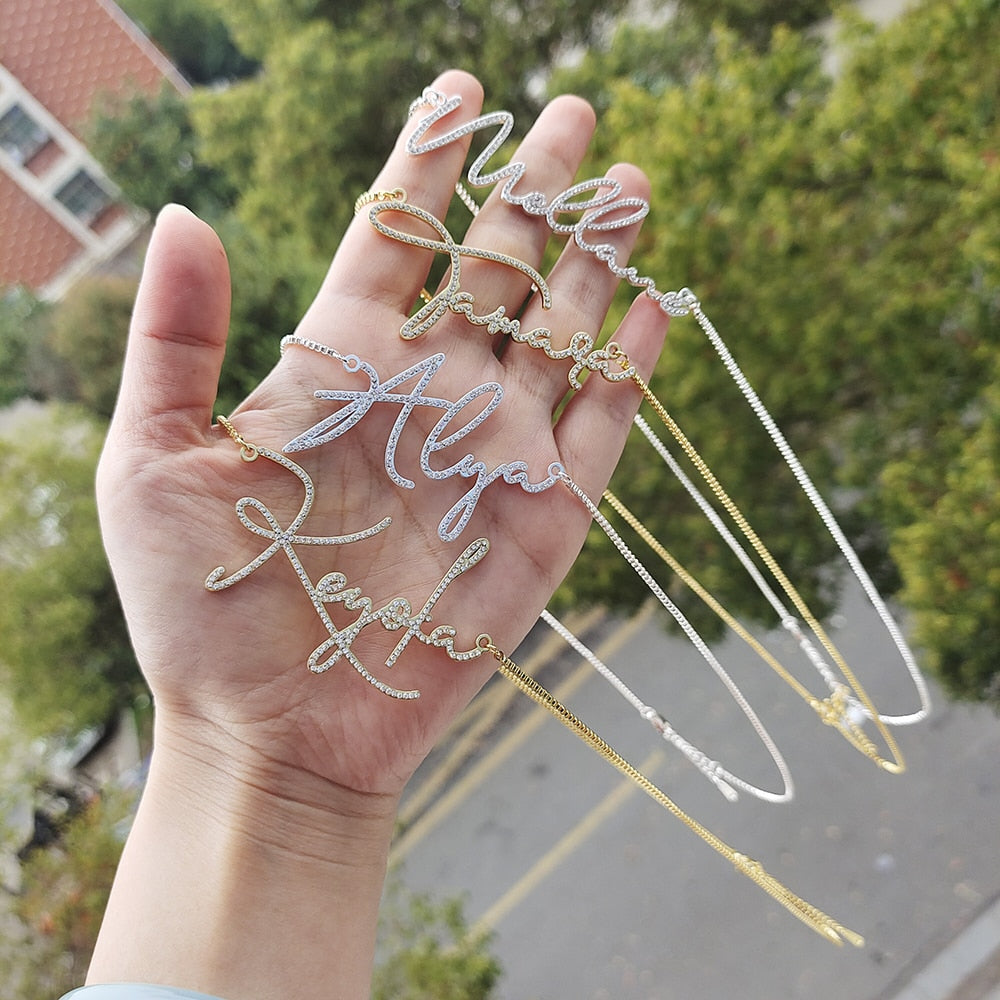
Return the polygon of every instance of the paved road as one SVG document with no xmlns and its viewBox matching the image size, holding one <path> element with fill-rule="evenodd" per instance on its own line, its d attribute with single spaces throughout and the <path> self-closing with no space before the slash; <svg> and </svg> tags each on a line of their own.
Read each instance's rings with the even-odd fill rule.
<svg viewBox="0 0 1000 1000">
<path fill-rule="evenodd" d="M 951 705 L 938 695 L 933 719 L 919 727 L 896 730 L 910 770 L 898 778 L 878 772 L 825 727 L 736 640 L 716 647 L 789 759 L 797 783 L 796 802 L 770 806 L 749 798 L 730 805 L 675 751 L 656 739 L 589 668 L 565 670 L 551 682 L 569 686 L 565 700 L 634 762 L 642 763 L 677 802 L 736 848 L 757 858 L 794 890 L 867 938 L 864 950 L 833 947 L 799 923 L 548 717 L 530 712 L 519 718 L 492 719 L 507 692 L 499 678 L 488 686 L 463 721 L 471 758 L 463 755 L 461 734 L 451 744 L 465 769 L 452 775 L 444 747 L 418 776 L 411 802 L 413 822 L 396 844 L 406 884 L 443 895 L 465 893 L 469 918 L 495 928 L 494 948 L 505 968 L 503 1000 L 683 1000 L 739 997 L 743 1000 L 948 1000 L 967 962 L 988 957 L 970 948 L 971 930 L 952 947 L 952 966 L 932 989 L 920 973 L 979 915 L 989 935 L 1000 911 L 989 906 L 1000 897 L 1000 721 L 988 710 Z M 654 620 L 633 622 L 611 637 L 610 661 L 683 732 L 738 773 L 774 786 L 773 767 L 724 692 L 685 643 L 668 638 Z M 837 641 L 883 711 L 909 711 L 916 703 L 908 678 L 862 605 L 849 600 Z M 445 774 L 445 787 L 434 796 L 436 775 Z"/>
</svg>

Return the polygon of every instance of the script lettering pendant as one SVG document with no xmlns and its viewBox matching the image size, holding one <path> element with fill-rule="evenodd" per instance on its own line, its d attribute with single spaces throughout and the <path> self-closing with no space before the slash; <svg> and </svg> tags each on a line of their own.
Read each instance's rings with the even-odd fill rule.
<svg viewBox="0 0 1000 1000">
<path fill-rule="evenodd" d="M 382 382 L 372 366 L 353 355 L 344 356 L 341 362 L 348 373 L 362 372 L 368 378 L 369 388 L 357 390 L 320 389 L 314 393 L 316 398 L 345 404 L 284 445 L 285 453 L 306 450 L 335 440 L 365 417 L 376 402 L 401 407 L 385 444 L 384 465 L 389 479 L 400 488 L 413 489 L 416 483 L 399 473 L 396 463 L 396 452 L 404 427 L 418 406 L 441 410 L 441 417 L 426 436 L 419 457 L 420 469 L 428 480 L 447 480 L 456 476 L 473 480 L 471 487 L 442 517 L 437 530 L 440 538 L 447 542 L 456 540 L 466 527 L 487 487 L 498 481 L 518 486 L 526 493 L 542 492 L 554 485 L 565 470 L 559 462 L 551 463 L 543 480 L 531 481 L 527 463 L 521 460 L 505 462 L 491 469 L 471 453 L 443 469 L 434 469 L 430 463 L 432 456 L 457 443 L 486 421 L 503 400 L 503 388 L 498 382 L 486 382 L 470 390 L 456 401 L 425 395 L 424 390 L 446 361 L 444 353 L 437 353 Z M 485 397 L 486 405 L 457 429 L 449 430 L 466 409 Z M 407 392 L 395 391 L 414 380 L 416 384 Z"/>
<path fill-rule="evenodd" d="M 424 154 L 482 130 L 498 127 L 498 131 L 468 169 L 467 180 L 473 187 L 487 187 L 504 180 L 499 197 L 532 216 L 544 216 L 552 232 L 571 235 L 579 247 L 603 262 L 615 276 L 640 289 L 669 316 L 688 315 L 698 303 L 691 290 L 659 291 L 652 278 L 618 262 L 618 249 L 608 242 L 594 242 L 594 235 L 628 228 L 646 217 L 650 207 L 648 200 L 635 196 L 622 196 L 622 184 L 609 177 L 592 178 L 575 184 L 551 198 L 537 190 L 521 195 L 514 190 L 528 170 L 524 162 L 514 160 L 490 173 L 483 173 L 487 163 L 501 148 L 511 133 L 514 120 L 510 112 L 498 111 L 482 115 L 433 139 L 424 139 L 428 129 L 461 107 L 461 96 L 448 96 L 429 88 L 411 106 L 411 115 L 422 105 L 431 111 L 419 119 L 407 142 L 407 151 L 412 155 Z M 576 222 L 560 222 L 559 215 L 583 213 Z M 580 195 L 593 195 L 580 201 Z"/>
<path fill-rule="evenodd" d="M 410 341 L 426 333 L 447 312 L 462 316 L 472 325 L 484 328 L 489 336 L 509 336 L 512 340 L 542 351 L 551 360 L 558 361 L 570 359 L 573 363 L 567 374 L 569 385 L 575 392 L 583 388 L 579 377 L 584 370 L 599 372 L 609 381 L 622 381 L 630 377 L 630 372 L 615 365 L 610 346 L 598 349 L 593 338 L 584 331 L 575 332 L 566 348 L 555 349 L 552 344 L 552 331 L 544 326 L 525 331 L 519 319 L 507 315 L 503 304 L 488 313 L 476 313 L 474 296 L 461 287 L 461 256 L 481 257 L 521 271 L 531 277 L 543 309 L 551 308 L 551 293 L 544 279 L 527 265 L 508 255 L 475 250 L 458 245 L 442 223 L 424 211 L 399 200 L 375 202 L 369 210 L 369 220 L 376 230 L 395 241 L 448 254 L 451 262 L 448 283 L 401 326 L 400 337 Z M 401 212 L 424 220 L 439 234 L 440 240 L 425 239 L 387 225 L 378 218 L 385 212 Z"/>
<path fill-rule="evenodd" d="M 470 544 L 454 562 L 418 612 L 414 612 L 407 598 L 395 597 L 376 609 L 375 602 L 358 587 L 351 586 L 343 572 L 329 572 L 314 584 L 302 564 L 295 546 L 308 545 L 338 546 L 363 541 L 382 532 L 392 524 L 389 516 L 360 531 L 340 535 L 314 536 L 299 533 L 311 511 L 315 497 L 315 486 L 305 470 L 284 455 L 240 440 L 245 462 L 264 458 L 287 469 L 299 478 L 304 488 L 304 498 L 298 514 L 286 528 L 260 499 L 245 496 L 235 503 L 236 516 L 248 531 L 270 542 L 262 551 L 239 570 L 227 575 L 223 565 L 212 570 L 205 581 L 205 589 L 217 593 L 238 584 L 265 565 L 279 550 L 284 552 L 329 636 L 308 655 L 307 666 L 315 673 L 323 673 L 343 658 L 371 685 L 388 696 L 399 699 L 419 698 L 419 691 L 394 688 L 373 676 L 352 647 L 362 630 L 377 624 L 389 633 L 403 631 L 403 636 L 385 661 L 385 667 L 392 667 L 412 640 L 444 650 L 452 660 L 464 661 L 481 655 L 482 649 L 456 650 L 454 641 L 458 629 L 445 623 L 426 633 L 422 628 L 431 618 L 431 612 L 450 585 L 481 561 L 489 551 L 489 540 L 480 537 Z M 339 629 L 327 608 L 335 603 L 358 615 L 347 625 Z M 263 523 L 253 518 L 250 512 L 255 512 Z"/>
</svg>

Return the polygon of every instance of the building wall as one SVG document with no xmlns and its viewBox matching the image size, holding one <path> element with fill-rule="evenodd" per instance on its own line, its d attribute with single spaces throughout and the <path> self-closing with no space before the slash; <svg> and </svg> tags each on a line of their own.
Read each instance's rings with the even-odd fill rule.
<svg viewBox="0 0 1000 1000">
<path fill-rule="evenodd" d="M 136 93 L 155 94 L 165 85 L 186 93 L 188 85 L 170 63 L 111 0 L 2 0 L 0 7 L 0 288 L 23 284 L 46 298 L 58 298 L 72 283 L 96 265 L 112 257 L 135 238 L 146 218 L 128 206 L 84 145 L 83 132 L 97 101 Z"/>
</svg>

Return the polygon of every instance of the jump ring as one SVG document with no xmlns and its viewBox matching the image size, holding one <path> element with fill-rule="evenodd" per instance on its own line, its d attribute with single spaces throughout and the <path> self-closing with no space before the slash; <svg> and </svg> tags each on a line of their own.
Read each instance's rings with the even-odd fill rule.
<svg viewBox="0 0 1000 1000">
<path fill-rule="evenodd" d="M 401 187 L 397 187 L 391 190 L 371 189 L 362 193 L 355 202 L 354 207 L 354 213 L 358 214 L 366 205 L 381 201 L 398 201 L 405 202 L 407 198 L 405 189 Z"/>
</svg>

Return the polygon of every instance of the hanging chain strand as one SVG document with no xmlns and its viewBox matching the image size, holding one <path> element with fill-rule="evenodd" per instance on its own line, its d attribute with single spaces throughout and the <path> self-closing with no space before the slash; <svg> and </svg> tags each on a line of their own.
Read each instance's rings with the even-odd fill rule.
<svg viewBox="0 0 1000 1000">
<path fill-rule="evenodd" d="M 873 745 L 870 749 L 860 748 L 878 765 L 889 773 L 898 774 L 905 772 L 905 762 L 896 742 L 871 700 L 847 663 L 801 596 L 704 460 L 632 364 L 627 354 L 614 342 L 607 346 L 611 356 L 636 384 L 659 418 L 691 461 L 712 492 L 792 602 L 798 612 L 834 662 L 873 722 L 893 759 L 882 757 Z M 819 713 L 826 723 L 832 718 L 828 708 Z"/>
<path fill-rule="evenodd" d="M 218 422 L 226 431 L 233 440 L 240 448 L 241 458 L 246 462 L 254 462 L 259 456 L 259 449 L 254 445 L 247 441 L 226 416 L 220 415 L 217 418 Z"/>
<path fill-rule="evenodd" d="M 865 941 L 860 935 L 842 926 L 816 907 L 797 896 L 765 870 L 760 863 L 735 850 L 687 814 L 649 779 L 616 751 L 612 747 L 494 644 L 490 636 L 484 632 L 477 639 L 477 646 L 497 660 L 499 672 L 523 693 L 558 720 L 584 743 L 594 750 L 714 850 L 797 917 L 826 939 L 839 945 L 846 942 L 861 948 Z"/>
<path fill-rule="evenodd" d="M 806 688 L 738 621 L 681 565 L 627 506 L 609 490 L 605 490 L 603 498 L 636 532 L 650 548 L 705 605 L 733 632 L 749 646 L 787 684 L 815 711 L 824 724 L 836 729 L 849 743 L 872 760 L 879 761 L 879 753 L 871 739 L 848 715 L 848 689 L 842 684 L 826 698 L 820 700 Z"/>
</svg>

